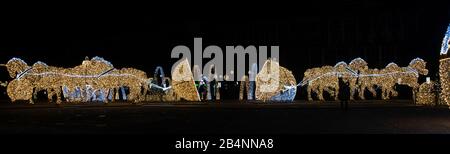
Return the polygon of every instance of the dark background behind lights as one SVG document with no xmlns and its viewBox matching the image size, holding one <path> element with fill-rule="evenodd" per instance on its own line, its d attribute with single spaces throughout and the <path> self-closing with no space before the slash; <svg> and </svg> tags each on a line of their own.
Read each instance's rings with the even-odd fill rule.
<svg viewBox="0 0 450 154">
<path fill-rule="evenodd" d="M 177 59 L 170 59 L 170 51 L 177 45 L 187 45 L 193 53 L 193 37 L 203 37 L 203 47 L 210 45 L 218 45 L 224 50 L 226 45 L 280 46 L 280 64 L 293 71 L 297 81 L 301 80 L 305 69 L 325 65 L 333 65 L 340 61 L 348 62 L 357 57 L 365 59 L 371 68 L 382 68 L 390 62 L 395 62 L 401 66 L 407 66 L 412 59 L 420 57 L 427 61 L 432 79 L 436 79 L 437 65 L 441 43 L 450 18 L 449 2 L 411 1 L 388 1 L 346 0 L 336 2 L 319 1 L 282 4 L 273 4 L 266 2 L 242 2 L 226 1 L 213 4 L 206 2 L 192 4 L 175 2 L 168 4 L 150 4 L 130 6 L 121 4 L 112 6 L 106 3 L 93 5 L 87 4 L 80 5 L 70 4 L 54 7 L 50 5 L 46 7 L 17 5 L 4 7 L 0 15 L 0 63 L 5 63 L 12 57 L 20 57 L 30 65 L 39 60 L 45 62 L 49 65 L 71 67 L 79 65 L 85 56 L 100 56 L 112 62 L 116 68 L 133 67 L 143 70 L 150 76 L 158 65 L 162 65 L 167 73 L 172 65 Z M 0 81 L 9 80 L 5 68 L 0 68 Z M 204 59 L 205 64 L 209 59 Z"/>
</svg>

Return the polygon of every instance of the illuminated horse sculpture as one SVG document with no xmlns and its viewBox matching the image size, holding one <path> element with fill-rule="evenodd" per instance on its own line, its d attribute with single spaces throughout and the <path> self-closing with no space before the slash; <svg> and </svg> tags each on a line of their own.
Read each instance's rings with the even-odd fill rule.
<svg viewBox="0 0 450 154">
<path fill-rule="evenodd" d="M 324 100 L 323 95 L 323 90 L 327 91 L 335 100 L 338 100 L 339 90 L 339 77 L 344 81 L 342 82 L 348 83 L 350 90 L 350 100 L 354 100 L 354 96 L 356 92 L 359 88 L 358 81 L 358 76 L 360 72 L 364 72 L 368 70 L 367 64 L 364 60 L 360 58 L 356 58 L 349 63 L 349 65 L 342 61 L 337 63 L 334 67 L 329 66 L 325 66 L 316 68 L 312 68 L 305 71 L 303 80 L 297 86 L 302 86 L 307 85 L 308 100 L 312 101 L 312 95 L 311 97 L 312 92 L 317 94 L 319 100 Z"/>
<path fill-rule="evenodd" d="M 374 87 L 381 88 L 382 92 L 382 99 L 388 99 L 392 96 L 397 96 L 398 92 L 393 89 L 396 84 L 403 85 L 407 85 L 413 89 L 413 95 L 418 92 L 419 85 L 418 81 L 419 75 L 427 75 L 428 71 L 426 68 L 426 62 L 420 58 L 416 58 L 411 61 L 407 67 L 399 67 L 394 63 L 389 63 L 383 70 L 371 69 L 361 70 L 360 74 L 358 74 L 359 95 L 361 99 L 364 99 L 364 90 L 367 88 L 376 98 L 376 90 L 375 92 Z"/>
<path fill-rule="evenodd" d="M 385 68 L 380 70 L 376 69 L 369 69 L 366 62 L 360 58 L 356 58 L 351 62 L 350 66 L 354 71 L 358 72 L 357 77 L 357 84 L 352 84 L 356 81 L 351 81 L 351 85 L 353 85 L 351 89 L 357 88 L 359 93 L 359 98 L 365 100 L 365 89 L 369 90 L 373 97 L 377 97 L 377 93 L 375 88 L 381 88 L 382 94 L 382 99 L 389 99 L 390 94 L 395 96 L 399 94 L 394 90 L 395 83 L 393 83 L 394 78 L 397 65 L 393 63 L 388 64 Z M 355 94 L 355 90 L 350 93 L 352 94 L 351 99 L 353 99 L 353 95 Z"/>
<path fill-rule="evenodd" d="M 350 63 L 350 68 L 358 72 L 357 86 L 359 90 L 359 97 L 364 100 L 364 92 L 366 88 L 371 92 L 374 97 L 376 97 L 376 92 L 374 87 L 381 88 L 382 92 L 382 99 L 388 99 L 392 96 L 397 96 L 398 94 L 394 89 L 395 84 L 406 85 L 412 88 L 414 95 L 418 90 L 419 85 L 418 82 L 419 75 L 427 75 L 428 71 L 426 68 L 426 62 L 419 58 L 415 58 L 417 59 L 413 59 L 407 67 L 398 67 L 395 63 L 391 63 L 387 65 L 384 69 L 380 70 L 376 69 L 368 69 L 367 64 L 361 59 L 356 59 Z M 350 84 L 352 85 L 353 80 Z"/>
<path fill-rule="evenodd" d="M 396 83 L 400 85 L 406 85 L 412 88 L 413 96 L 417 93 L 420 85 L 419 85 L 418 81 L 419 75 L 427 75 L 428 73 L 428 69 L 426 69 L 426 63 L 423 59 L 417 58 L 411 61 L 407 67 L 395 68 L 397 69 L 394 69 L 399 71 L 390 72 L 388 73 L 394 74 L 394 80 L 390 80 L 390 85 L 394 84 L 392 82 Z"/>
<path fill-rule="evenodd" d="M 17 100 L 28 100 L 33 104 L 33 97 L 38 91 L 45 90 L 50 100 L 56 95 L 56 102 L 60 103 L 62 99 L 61 94 L 65 95 L 66 101 L 101 101 L 108 102 L 108 100 L 113 100 L 114 91 L 120 88 L 124 92 L 123 87 L 129 87 L 129 95 L 128 100 L 137 102 L 143 100 L 142 92 L 147 90 L 148 81 L 145 72 L 131 68 L 116 69 L 108 62 L 99 57 L 95 57 L 90 60 L 86 60 L 80 65 L 73 68 L 62 68 L 45 65 L 45 63 L 39 62 L 30 67 L 24 61 L 17 58 L 11 59 L 6 65 L 8 71 L 10 76 L 15 79 L 8 84 L 7 91 L 9 96 L 13 102 Z"/>
<path fill-rule="evenodd" d="M 304 76 L 303 81 L 308 80 L 307 92 L 308 94 L 308 100 L 312 100 L 311 92 L 312 94 L 312 92 L 316 93 L 319 100 L 324 100 L 323 93 L 324 90 L 328 92 L 335 99 L 337 99 L 338 94 L 337 96 L 336 90 L 337 92 L 339 87 L 337 80 L 338 82 L 338 77 L 333 67 L 331 66 L 323 66 L 323 67 L 308 69 L 304 74 Z"/>
<path fill-rule="evenodd" d="M 382 94 L 382 99 L 388 99 L 392 96 L 397 96 L 398 92 L 394 90 L 395 84 L 406 85 L 413 88 L 413 93 L 415 94 L 419 88 L 418 79 L 419 75 L 427 75 L 428 71 L 426 68 L 426 62 L 419 58 L 413 59 L 407 67 L 399 67 L 394 63 L 390 63 L 383 69 L 369 69 L 367 63 L 361 58 L 356 58 L 347 65 L 345 62 L 339 62 L 334 67 L 326 66 L 309 69 L 304 73 L 304 77 L 299 86 L 307 85 L 308 100 L 312 100 L 312 92 L 316 93 L 319 100 L 324 100 L 323 93 L 325 91 L 329 93 L 336 100 L 338 99 L 339 89 L 339 78 L 342 78 L 344 82 L 348 83 L 350 90 L 350 100 L 354 100 L 354 95 L 359 92 L 359 99 L 365 99 L 364 95 L 366 88 L 375 98 L 377 94 L 375 88 L 381 88 Z"/>
<path fill-rule="evenodd" d="M 379 81 L 381 86 L 382 94 L 382 99 L 387 100 L 385 99 L 390 99 L 391 96 L 398 96 L 398 93 L 394 88 L 397 80 L 395 74 L 391 73 L 398 71 L 400 67 L 397 64 L 393 63 L 389 63 L 385 68 L 381 70 L 381 74 L 385 74 Z"/>
<path fill-rule="evenodd" d="M 312 101 L 312 92 L 316 93 L 319 100 L 324 100 L 323 93 L 324 90 L 330 94 L 330 96 L 336 100 L 338 100 L 339 90 L 339 77 L 342 77 L 346 82 L 350 82 L 355 73 L 351 71 L 345 62 L 340 62 L 333 66 L 326 66 L 308 69 L 304 74 L 304 77 L 302 81 L 299 85 L 304 86 L 302 85 L 307 85 L 308 100 Z"/>
<path fill-rule="evenodd" d="M 28 76 L 24 77 L 24 74 L 30 71 L 31 67 L 27 65 L 27 63 L 20 59 L 16 58 L 11 58 L 13 59 L 9 60 L 7 64 L 5 65 L 8 71 L 10 77 L 15 79 L 10 82 L 7 87 L 7 93 L 13 103 L 17 100 L 29 100 L 31 104 L 32 102 L 33 104 L 33 99 L 32 99 L 34 87 L 36 87 L 32 81 L 36 81 L 38 78 L 35 76 Z M 40 89 L 42 88 L 38 88 L 36 89 Z"/>
<path fill-rule="evenodd" d="M 394 87 L 395 85 L 396 77 L 399 73 L 403 73 L 397 71 L 396 67 L 399 68 L 395 63 L 389 63 L 385 68 L 380 70 L 376 69 L 370 69 L 364 74 L 359 74 L 358 79 L 359 91 L 359 95 L 361 99 L 365 99 L 364 95 L 365 89 L 368 89 L 371 93 L 373 97 L 377 97 L 377 93 L 375 88 L 381 89 L 382 96 L 380 97 L 383 99 L 389 99 L 391 95 L 392 96 L 396 96 L 398 95 L 397 91 L 395 91 Z"/>
<path fill-rule="evenodd" d="M 362 82 L 358 80 L 364 79 L 365 78 L 360 78 L 360 75 L 363 74 L 368 74 L 369 71 L 368 64 L 366 61 L 361 58 L 355 58 L 350 62 L 348 66 L 350 70 L 352 70 L 356 75 L 351 77 L 348 81 L 349 82 L 350 92 L 350 100 L 354 100 L 354 96 L 359 90 L 359 94 L 360 98 L 363 98 L 364 96 L 363 92 L 365 88 L 361 88 L 360 85 Z"/>
<path fill-rule="evenodd" d="M 357 83 L 359 87 L 359 98 L 363 100 L 365 99 L 365 91 L 366 89 L 373 95 L 371 96 L 375 98 L 377 97 L 377 93 L 375 88 L 381 87 L 380 82 L 381 81 L 382 83 L 382 79 L 383 77 L 376 75 L 379 74 L 380 74 L 380 70 L 376 69 L 368 69 L 365 71 L 361 71 L 359 75 L 358 76 L 358 83 Z"/>
</svg>

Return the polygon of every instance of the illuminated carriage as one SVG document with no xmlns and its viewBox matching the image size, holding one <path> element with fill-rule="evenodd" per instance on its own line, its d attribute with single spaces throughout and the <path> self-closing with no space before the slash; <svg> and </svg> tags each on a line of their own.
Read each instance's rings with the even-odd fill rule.
<svg viewBox="0 0 450 154">
<path fill-rule="evenodd" d="M 255 78 L 255 94 L 256 100 L 264 101 L 285 102 L 290 102 L 294 100 L 297 90 L 297 84 L 295 78 L 292 73 L 292 72 L 285 68 L 279 65 L 278 61 L 274 59 L 270 59 L 265 62 L 260 71 Z"/>
<path fill-rule="evenodd" d="M 7 93 L 13 102 L 17 100 L 28 100 L 31 104 L 39 91 L 46 91 L 50 101 L 55 97 L 58 104 L 63 100 L 70 102 L 85 102 L 96 101 L 107 102 L 120 99 L 134 102 L 145 101 L 176 101 L 180 100 L 197 101 L 201 100 L 195 84 L 194 78 L 199 76 L 199 71 L 191 72 L 188 60 L 183 61 L 174 67 L 171 78 L 165 77 L 161 67 L 157 68 L 154 78 L 148 78 L 145 72 L 132 68 L 117 69 L 109 62 L 99 57 L 84 60 L 81 65 L 71 68 L 65 68 L 49 66 L 42 62 L 37 62 L 30 66 L 24 61 L 18 58 L 13 58 L 5 65 L 12 80 L 11 82 L 1 82 L 2 86 L 7 86 Z M 418 81 L 419 75 L 427 75 L 426 62 L 419 58 L 414 59 L 405 67 L 400 67 L 394 63 L 389 63 L 385 68 L 377 69 L 368 68 L 367 62 L 360 58 L 356 58 L 349 63 L 340 62 L 333 66 L 325 66 L 309 69 L 305 71 L 303 80 L 297 85 L 294 77 L 290 71 L 280 66 L 277 61 L 270 59 L 266 61 L 259 72 L 252 69 L 251 78 L 255 78 L 255 82 L 249 82 L 248 78 L 243 81 L 240 91 L 240 100 L 246 95 L 249 100 L 253 99 L 265 101 L 293 101 L 297 91 L 297 86 L 307 86 L 308 100 L 312 100 L 312 93 L 316 93 L 319 100 L 324 100 L 323 93 L 328 92 L 333 99 L 338 100 L 339 90 L 339 78 L 346 82 L 350 90 L 350 101 L 358 93 L 359 99 L 365 99 L 364 94 L 367 89 L 374 97 L 377 95 L 376 88 L 381 89 L 382 99 L 388 99 L 392 96 L 397 96 L 398 92 L 394 89 L 395 85 L 406 85 L 412 88 L 414 99 L 417 99 L 417 103 L 424 103 L 429 104 L 435 96 L 431 92 L 437 90 L 432 86 L 435 82 L 429 82 L 419 85 Z M 439 69 L 440 85 L 441 92 L 438 98 L 442 104 L 450 105 L 450 59 L 448 55 L 450 35 L 450 25 L 449 25 L 442 44 Z M 213 96 L 208 92 L 209 97 Z M 247 94 L 242 93 L 246 90 Z"/>
<path fill-rule="evenodd" d="M 145 96 L 150 89 L 158 88 L 167 91 L 171 87 L 160 87 L 159 85 L 152 83 L 152 78 L 148 79 L 145 72 L 132 68 L 127 68 L 117 69 L 109 62 L 99 57 L 84 60 L 81 65 L 71 68 L 65 68 L 49 66 L 42 62 L 37 62 L 30 67 L 25 61 L 18 58 L 12 58 L 6 65 L 10 77 L 14 79 L 7 85 L 7 94 L 13 102 L 19 100 L 28 100 L 31 104 L 39 91 L 46 91 L 48 99 L 52 101 L 56 96 L 56 103 L 60 103 L 64 100 L 70 102 L 88 102 L 97 101 L 105 103 L 119 99 L 133 102 L 137 102 L 146 100 Z"/>
</svg>

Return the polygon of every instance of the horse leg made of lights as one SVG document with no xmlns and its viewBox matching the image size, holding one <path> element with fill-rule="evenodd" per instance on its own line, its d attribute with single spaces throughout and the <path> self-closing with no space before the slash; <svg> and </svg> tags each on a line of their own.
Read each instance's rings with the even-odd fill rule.
<svg viewBox="0 0 450 154">
<path fill-rule="evenodd" d="M 329 94 L 331 98 L 335 99 L 333 100 L 338 100 L 339 90 L 339 85 L 333 84 L 336 82 L 332 82 L 332 85 L 328 84 L 324 86 L 323 90 Z M 322 100 L 324 100 L 323 95 L 322 96 Z"/>
<path fill-rule="evenodd" d="M 52 87 L 54 88 L 49 88 L 47 93 L 48 97 L 48 98 L 50 101 L 51 102 L 56 101 L 57 104 L 60 104 L 62 102 L 61 99 L 61 94 L 60 96 L 61 91 L 59 87 Z M 53 100 L 53 96 L 56 96 L 56 100 Z"/>
<path fill-rule="evenodd" d="M 141 98 L 139 94 L 141 90 L 139 87 L 133 86 L 129 88 L 130 93 L 128 98 L 129 98 L 130 101 L 139 102 Z"/>
<path fill-rule="evenodd" d="M 26 74 L 33 71 L 31 67 L 24 61 L 18 58 L 13 58 L 7 62 L 6 67 L 10 76 L 10 77 L 14 79 L 7 85 L 7 93 L 10 98 L 12 102 L 14 102 L 18 100 L 28 100 L 30 104 L 31 103 L 34 103 L 33 98 L 33 92 L 35 88 L 36 83 L 35 81 L 40 79 L 32 76 L 27 76 Z"/>
<path fill-rule="evenodd" d="M 323 98 L 321 94 L 323 93 L 319 90 L 321 89 L 320 85 L 315 83 L 316 82 L 310 82 L 307 86 L 307 90 L 308 100 L 311 101 L 313 100 L 312 95 L 314 93 L 316 94 L 318 99 L 321 100 L 321 97 L 323 101 Z"/>
<path fill-rule="evenodd" d="M 339 88 L 339 77 L 334 67 L 328 66 L 321 67 L 322 77 L 317 80 L 323 80 L 319 82 L 322 86 L 322 89 L 326 91 L 326 92 L 331 95 L 329 96 L 335 100 L 338 100 Z M 321 94 L 322 100 L 324 100 L 323 95 L 324 94 Z"/>
<path fill-rule="evenodd" d="M 394 89 L 396 81 L 395 80 L 394 76 L 390 75 L 386 75 L 388 76 L 383 77 L 383 82 L 384 82 L 381 87 L 382 89 L 382 99 L 385 100 L 390 99 L 391 96 L 398 96 L 398 92 Z"/>
<path fill-rule="evenodd" d="M 349 95 L 350 99 L 349 97 L 350 100 L 356 100 L 354 99 L 355 97 L 357 91 L 358 93 L 358 90 L 357 77 L 351 77 L 348 81 L 348 83 L 350 91 L 350 97 Z"/>
<path fill-rule="evenodd" d="M 359 81 L 358 86 L 359 84 L 359 98 L 363 100 L 365 100 L 365 90 L 368 89 L 372 94 L 374 90 L 371 88 L 373 88 L 371 82 L 370 84 L 370 80 L 371 80 L 369 76 L 360 76 L 358 80 Z"/>
<path fill-rule="evenodd" d="M 39 84 L 45 86 L 41 87 L 35 87 L 35 94 L 40 90 L 38 89 L 43 89 L 47 91 L 48 98 L 52 101 L 55 101 L 60 104 L 62 99 L 60 95 L 63 90 L 64 92 L 64 86 L 71 90 L 67 91 L 68 98 L 64 99 L 69 102 L 76 101 L 88 102 L 91 101 L 101 101 L 105 103 L 109 102 L 108 96 L 114 95 L 114 89 L 118 89 L 120 87 L 116 85 L 109 86 L 100 84 L 92 79 L 86 79 L 82 81 L 84 82 L 79 82 L 75 84 L 71 83 L 63 83 L 55 82 L 50 85 L 44 84 Z M 131 90 L 130 94 L 133 95 L 131 100 L 135 100 L 137 94 L 136 90 Z M 110 78 L 101 78 L 97 80 L 112 79 Z M 51 99 L 56 95 L 57 100 Z M 111 101 L 114 101 L 113 96 L 111 96 Z M 43 82 L 47 82 L 44 77 Z M 74 84 L 71 86 L 66 86 L 66 85 Z M 64 79 L 59 81 L 65 81 Z M 79 87 L 85 87 L 80 89 Z M 135 83 L 131 85 L 136 85 Z"/>
<path fill-rule="evenodd" d="M 339 100 L 338 95 L 339 97 L 339 78 L 335 73 L 334 75 L 329 77 L 333 78 L 330 80 L 332 81 L 329 85 L 327 89 L 327 91 L 331 96 L 335 100 Z"/>
<path fill-rule="evenodd" d="M 120 72 L 125 73 L 132 74 L 128 80 L 125 80 L 125 78 L 122 78 L 122 85 L 127 85 L 130 89 L 130 100 L 135 102 L 139 102 L 145 100 L 145 96 L 147 91 L 148 91 L 148 81 L 145 72 L 135 69 L 124 69 Z M 164 80 L 164 77 L 161 77 L 162 81 L 161 82 L 165 81 Z"/>
<path fill-rule="evenodd" d="M 324 101 L 324 99 L 323 95 L 324 89 L 325 87 L 323 85 L 319 85 L 318 89 L 317 90 L 317 94 L 318 98 L 320 101 Z"/>
<path fill-rule="evenodd" d="M 371 82 L 367 87 L 367 88 L 372 95 L 372 97 L 376 98 L 377 97 L 377 93 L 375 87 L 380 87 L 377 83 Z"/>
<path fill-rule="evenodd" d="M 310 102 L 311 101 L 313 100 L 311 94 L 312 96 L 312 86 L 311 85 L 313 84 L 308 84 L 307 87 L 307 98 Z"/>
<path fill-rule="evenodd" d="M 390 98 L 391 91 L 388 90 L 390 89 L 384 86 L 381 88 L 381 96 L 383 100 L 391 99 Z"/>
<path fill-rule="evenodd" d="M 7 93 L 10 98 L 12 103 L 16 102 L 18 100 L 27 100 L 30 102 L 28 103 L 33 103 L 32 96 L 33 90 L 33 86 L 32 88 L 31 83 L 29 80 L 23 79 L 19 81 L 19 80 L 14 79 L 8 84 L 7 89 Z"/>
<path fill-rule="evenodd" d="M 309 69 L 304 73 L 305 75 L 303 79 L 302 84 L 307 83 L 307 90 L 308 100 L 311 101 L 313 100 L 312 95 L 313 92 L 317 94 L 318 99 L 322 101 L 325 100 L 323 96 L 323 92 L 325 91 L 330 94 L 330 96 L 336 100 L 338 100 L 339 88 L 339 80 L 338 76 L 335 72 L 334 68 L 330 66 L 322 66 L 324 67 L 320 67 Z"/>
<path fill-rule="evenodd" d="M 374 88 L 374 85 L 371 83 L 370 78 L 364 77 L 363 78 L 359 80 L 362 81 L 359 84 L 359 98 L 363 100 L 367 99 L 365 97 L 365 91 L 366 89 L 371 93 L 373 97 L 376 97 L 376 92 Z"/>
<path fill-rule="evenodd" d="M 312 95 L 313 92 L 317 93 L 316 89 L 319 88 L 316 86 L 318 86 L 313 80 L 317 75 L 317 69 L 319 68 L 310 68 L 312 69 L 308 69 L 304 72 L 304 76 L 302 80 L 303 85 L 306 85 L 307 91 L 307 98 L 310 102 L 311 101 L 313 100 Z"/>
<path fill-rule="evenodd" d="M 399 78 L 401 78 L 401 83 L 400 81 L 399 85 L 405 85 L 412 88 L 413 98 L 415 98 L 415 95 L 418 91 L 419 86 L 418 82 L 418 78 L 411 75 L 401 75 L 403 76 Z"/>
<path fill-rule="evenodd" d="M 334 95 L 334 100 L 339 100 L 338 95 L 339 97 L 339 85 L 335 86 L 334 92 L 333 97 Z"/>
<path fill-rule="evenodd" d="M 406 85 L 412 88 L 413 95 L 413 99 L 415 100 L 417 92 L 419 91 L 419 86 L 420 86 L 418 82 L 419 75 L 427 75 L 428 73 L 428 69 L 426 69 L 426 62 L 423 60 L 419 58 L 415 58 L 417 59 L 413 59 L 407 67 L 403 67 L 400 72 L 396 74 L 397 78 L 396 77 L 398 84 L 402 85 Z"/>
<path fill-rule="evenodd" d="M 45 90 L 47 94 L 47 99 L 51 102 L 55 102 L 58 104 L 62 103 L 61 102 L 61 91 L 62 93 L 60 82 L 62 82 L 63 81 L 59 79 L 55 80 L 57 81 L 56 83 L 52 83 L 49 77 L 40 77 L 32 75 L 27 76 L 23 77 L 25 78 L 33 80 L 33 85 L 30 86 L 33 88 L 32 94 L 37 97 L 37 93 L 42 90 Z M 51 76 L 54 78 L 63 78 L 60 76 Z M 32 103 L 33 102 L 33 98 L 30 98 L 30 103 Z M 56 100 L 53 99 L 53 96 L 57 97 L 56 98 Z M 33 72 L 35 71 L 34 69 Z"/>
</svg>

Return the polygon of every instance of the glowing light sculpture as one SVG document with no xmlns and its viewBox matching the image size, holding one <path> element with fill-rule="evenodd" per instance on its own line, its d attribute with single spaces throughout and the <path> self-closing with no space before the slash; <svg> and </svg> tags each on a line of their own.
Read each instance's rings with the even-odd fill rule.
<svg viewBox="0 0 450 154">
<path fill-rule="evenodd" d="M 394 63 L 390 63 L 383 69 L 369 69 L 367 63 L 361 58 L 354 58 L 348 65 L 344 62 L 338 62 L 334 67 L 330 66 L 325 66 L 309 69 L 305 71 L 303 79 L 299 86 L 307 85 L 308 100 L 313 100 L 311 95 L 313 92 L 317 94 L 319 100 L 324 100 L 322 92 L 327 91 L 336 101 L 339 94 L 339 78 L 342 78 L 344 82 L 348 83 L 350 90 L 350 100 L 354 100 L 354 95 L 359 91 L 359 99 L 365 100 L 364 93 L 366 89 L 370 91 L 375 98 L 377 94 L 375 88 L 381 88 L 382 92 L 382 99 L 388 99 L 392 96 L 396 96 L 399 94 L 393 89 L 396 84 L 406 85 L 413 88 L 414 96 L 419 87 L 418 80 L 419 75 L 427 75 L 428 71 L 426 68 L 426 62 L 419 58 L 413 59 L 407 67 L 399 67 Z"/>
<path fill-rule="evenodd" d="M 175 93 L 180 97 L 188 101 L 200 101 L 200 97 L 196 87 L 195 86 L 194 77 L 192 73 L 190 68 L 189 61 L 185 59 L 175 66 L 172 72 L 172 86 Z"/>
<path fill-rule="evenodd" d="M 444 37 L 440 52 L 441 58 L 439 61 L 439 71 L 441 90 L 440 95 L 440 99 L 441 103 L 445 104 L 449 106 L 450 106 L 450 58 L 448 55 L 449 48 L 450 42 L 450 23 L 447 28 L 447 30 Z"/>
<path fill-rule="evenodd" d="M 338 100 L 339 90 L 339 77 L 343 78 L 345 82 L 350 82 L 352 78 L 355 78 L 354 73 L 348 69 L 348 65 L 344 62 L 339 62 L 334 66 L 325 66 L 314 68 L 309 69 L 305 71 L 303 81 L 297 86 L 307 86 L 307 90 L 308 100 L 313 100 L 312 93 L 316 93 L 319 100 L 324 101 L 323 93 L 327 91 L 334 100 Z M 356 85 L 356 79 L 355 80 Z"/>
<path fill-rule="evenodd" d="M 295 97 L 297 87 L 296 81 L 291 71 L 290 71 L 283 67 L 279 66 L 278 62 L 272 59 L 268 59 L 264 64 L 260 72 L 256 75 L 255 80 L 256 87 L 255 92 L 256 100 L 268 101 L 291 102 Z"/>
<path fill-rule="evenodd" d="M 435 92 L 436 92 L 435 86 L 435 82 L 431 81 L 427 82 L 422 83 L 419 87 L 419 90 L 416 96 L 416 102 L 417 104 L 428 105 L 435 105 L 435 104 L 437 101 L 437 96 Z"/>
<path fill-rule="evenodd" d="M 145 72 L 132 68 L 115 69 L 111 63 L 99 57 L 95 57 L 90 60 L 86 58 L 81 65 L 71 68 L 65 68 L 50 66 L 42 62 L 37 62 L 29 67 L 26 62 L 18 58 L 12 58 L 6 65 L 10 77 L 14 79 L 7 85 L 7 92 L 12 101 L 21 100 L 29 100 L 30 104 L 34 102 L 33 97 L 41 90 L 45 90 L 50 101 L 56 95 L 56 103 L 62 103 L 63 97 L 67 101 L 79 101 L 83 102 L 96 101 L 108 102 L 107 95 L 115 89 L 121 89 L 126 86 L 129 90 L 129 95 L 122 98 L 127 97 L 129 101 L 137 102 L 143 100 L 141 90 L 147 91 L 147 77 Z M 61 96 L 62 93 L 65 97 Z"/>
<path fill-rule="evenodd" d="M 440 60 L 439 70 L 440 82 L 441 87 L 440 98 L 441 102 L 446 104 L 446 105 L 450 106 L 450 58 L 445 58 Z"/>
</svg>

